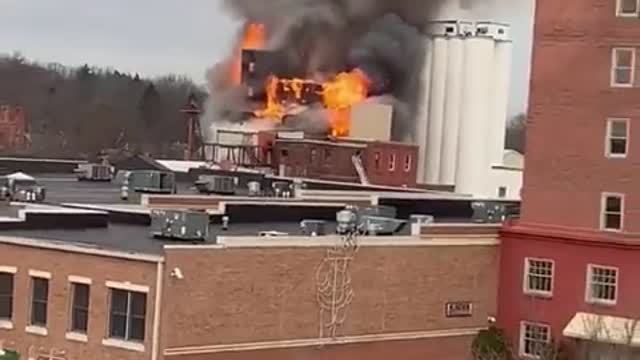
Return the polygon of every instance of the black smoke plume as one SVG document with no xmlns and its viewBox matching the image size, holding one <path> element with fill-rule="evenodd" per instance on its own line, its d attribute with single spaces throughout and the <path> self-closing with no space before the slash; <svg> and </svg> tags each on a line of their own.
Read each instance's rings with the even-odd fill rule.
<svg viewBox="0 0 640 360">
<path fill-rule="evenodd" d="M 234 15 L 246 23 L 255 22 L 265 24 L 267 31 L 267 49 L 281 52 L 279 68 L 288 70 L 286 75 L 323 80 L 343 71 L 357 67 L 364 71 L 374 83 L 370 95 L 392 94 L 394 108 L 393 137 L 400 138 L 407 132 L 417 110 L 420 91 L 420 77 L 426 43 L 420 32 L 441 4 L 439 0 L 225 0 L 224 7 Z M 208 72 L 210 97 L 204 119 L 205 128 L 217 121 L 237 122 L 243 119 L 247 109 L 246 99 L 241 95 L 247 92 L 242 86 L 228 87 L 225 83 L 232 61 L 231 57 L 227 60 L 215 66 Z M 318 118 L 323 112 L 315 110 L 309 113 L 311 119 Z M 311 123 L 299 119 L 304 113 L 297 115 L 298 123 Z"/>
</svg>

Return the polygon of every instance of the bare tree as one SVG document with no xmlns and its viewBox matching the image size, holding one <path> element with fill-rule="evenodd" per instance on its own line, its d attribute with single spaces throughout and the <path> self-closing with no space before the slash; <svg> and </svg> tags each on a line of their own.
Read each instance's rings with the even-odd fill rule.
<svg viewBox="0 0 640 360">
<path fill-rule="evenodd" d="M 153 153 L 158 156 L 172 145 L 185 139 L 186 127 L 180 111 L 192 91 L 203 99 L 205 93 L 188 78 L 172 75 L 156 79 L 145 79 L 136 74 L 129 74 L 110 69 L 97 68 L 87 64 L 75 69 L 58 64 L 42 64 L 31 62 L 18 54 L 0 58 L 0 104 L 21 106 L 25 109 L 32 132 L 32 155 L 61 156 L 73 156 L 80 153 L 88 154 L 103 146 L 111 147 L 115 144 L 129 144 L 133 151 L 139 150 Z M 61 136 L 66 145 L 61 147 Z"/>
</svg>

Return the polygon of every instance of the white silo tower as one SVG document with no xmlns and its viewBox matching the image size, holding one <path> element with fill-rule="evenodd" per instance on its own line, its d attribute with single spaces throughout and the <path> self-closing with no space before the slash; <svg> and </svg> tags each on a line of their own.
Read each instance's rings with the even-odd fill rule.
<svg viewBox="0 0 640 360">
<path fill-rule="evenodd" d="M 438 183 L 444 185 L 455 185 L 455 174 L 457 159 L 460 113 L 462 103 L 463 69 L 465 53 L 465 45 L 464 41 L 466 37 L 472 35 L 474 31 L 474 26 L 472 22 L 458 21 L 455 28 L 456 32 L 447 38 L 448 46 L 448 51 L 447 55 L 448 61 L 446 80 L 444 119 L 442 133 L 440 166 Z"/>
<path fill-rule="evenodd" d="M 482 31 L 479 32 L 476 26 L 476 35 L 465 39 L 465 58 L 463 67 L 462 104 L 460 115 L 458 146 L 458 153 L 455 176 L 455 191 L 460 193 L 480 195 L 486 192 L 490 168 L 488 157 L 488 138 L 491 119 L 492 78 L 494 71 L 494 64 L 495 42 L 493 38 Z"/>
</svg>

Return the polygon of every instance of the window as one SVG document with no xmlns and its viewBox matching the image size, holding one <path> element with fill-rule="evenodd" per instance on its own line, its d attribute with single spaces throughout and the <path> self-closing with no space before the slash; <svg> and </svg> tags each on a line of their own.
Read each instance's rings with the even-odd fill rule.
<svg viewBox="0 0 640 360">
<path fill-rule="evenodd" d="M 626 157 L 628 149 L 628 143 L 629 119 L 610 119 L 607 121 L 606 138 L 606 157 Z"/>
<path fill-rule="evenodd" d="M 375 167 L 376 169 L 380 169 L 381 156 L 380 152 L 375 152 L 374 155 L 374 161 Z"/>
<path fill-rule="evenodd" d="M 316 148 L 312 148 L 310 151 L 310 162 L 311 164 L 315 164 L 317 160 L 317 150 Z"/>
<path fill-rule="evenodd" d="M 282 151 L 281 149 L 281 159 L 284 161 L 286 161 L 289 155 L 289 153 L 287 149 L 283 149 Z"/>
<path fill-rule="evenodd" d="M 605 193 L 602 197 L 601 214 L 601 228 L 606 231 L 620 231 L 623 226 L 623 219 L 624 203 L 623 196 L 619 194 L 609 194 Z"/>
<path fill-rule="evenodd" d="M 500 186 L 498 189 L 498 196 L 499 198 L 503 198 L 506 197 L 507 193 L 507 188 L 503 186 Z"/>
<path fill-rule="evenodd" d="M 11 320 L 13 313 L 13 303 L 14 281 L 14 275 L 11 273 L 0 273 L 0 320 Z"/>
<path fill-rule="evenodd" d="M 71 318 L 70 331 L 78 333 L 87 333 L 89 312 L 89 302 L 90 288 L 88 284 L 76 283 L 71 283 L 71 290 L 72 299 L 71 304 Z"/>
<path fill-rule="evenodd" d="M 587 302 L 592 303 L 615 304 L 617 300 L 617 292 L 618 270 L 617 268 L 593 265 L 589 265 L 587 272 Z"/>
<path fill-rule="evenodd" d="M 329 149 L 325 149 L 324 152 L 324 161 L 326 162 L 330 162 L 331 160 L 331 150 Z"/>
<path fill-rule="evenodd" d="M 525 322 L 522 322 L 520 332 L 520 354 L 523 356 L 539 359 L 544 355 L 551 340 L 550 329 L 548 325 Z"/>
<path fill-rule="evenodd" d="M 31 310 L 30 325 L 34 326 L 45 327 L 47 326 L 47 309 L 49 286 L 49 280 L 45 278 L 33 277 L 32 278 Z"/>
<path fill-rule="evenodd" d="M 614 48 L 612 58 L 612 74 L 611 85 L 615 87 L 628 87 L 632 86 L 634 79 L 635 55 L 635 48 Z"/>
<path fill-rule="evenodd" d="M 525 258 L 525 266 L 524 293 L 535 294 L 548 296 L 552 296 L 553 286 L 553 279 L 554 261 L 545 259 Z"/>
<path fill-rule="evenodd" d="M 405 172 L 409 172 L 411 169 L 412 162 L 412 158 L 411 155 L 406 155 L 405 158 L 404 166 L 404 170 Z"/>
<path fill-rule="evenodd" d="M 638 12 L 639 7 L 638 4 L 638 0 L 617 0 L 616 12 L 617 16 L 624 17 L 636 17 L 639 15 Z"/>
<path fill-rule="evenodd" d="M 393 153 L 389 155 L 389 171 L 395 171 L 396 165 L 396 155 L 397 154 Z"/>
<path fill-rule="evenodd" d="M 129 341 L 143 342 L 145 337 L 146 294 L 137 292 L 115 289 L 111 289 L 110 306 L 109 337 Z"/>
</svg>

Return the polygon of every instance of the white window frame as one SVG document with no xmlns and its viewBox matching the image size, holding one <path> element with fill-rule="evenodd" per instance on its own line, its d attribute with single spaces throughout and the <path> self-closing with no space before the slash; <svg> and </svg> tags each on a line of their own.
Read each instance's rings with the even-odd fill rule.
<svg viewBox="0 0 640 360">
<path fill-rule="evenodd" d="M 396 170 L 396 155 L 395 153 L 391 153 L 390 155 L 389 153 L 389 162 L 388 171 L 392 172 Z"/>
<path fill-rule="evenodd" d="M 621 2 L 625 0 L 616 0 L 616 16 L 619 17 L 626 17 L 631 18 L 638 17 L 640 13 L 640 0 L 636 0 L 636 11 L 633 13 L 623 13 L 622 10 Z"/>
<path fill-rule="evenodd" d="M 122 348 L 135 351 L 144 351 L 144 344 L 147 340 L 148 333 L 145 328 L 145 338 L 142 342 L 134 339 L 129 339 L 111 338 L 111 322 L 112 290 L 119 290 L 128 292 L 128 305 L 126 306 L 130 307 L 132 293 L 141 293 L 146 295 L 146 301 L 149 301 L 150 286 L 133 284 L 129 282 L 123 282 L 107 281 L 105 284 L 108 290 L 109 294 L 107 320 L 107 336 L 102 341 L 103 345 Z M 130 315 L 128 307 L 127 311 L 127 329 L 129 325 L 129 317 Z M 147 326 L 148 317 L 146 313 L 145 316 L 145 327 Z"/>
<path fill-rule="evenodd" d="M 619 292 L 619 282 L 620 270 L 616 267 L 590 263 L 587 266 L 586 276 L 585 301 L 590 304 L 596 304 L 612 306 L 616 305 L 618 300 Z M 601 299 L 592 297 L 592 293 L 591 289 L 592 283 L 592 277 L 594 268 L 605 270 L 611 270 L 615 271 L 615 289 L 614 293 L 615 299 L 613 300 L 605 299 Z"/>
<path fill-rule="evenodd" d="M 605 146 L 605 156 L 608 158 L 626 158 L 628 154 L 629 150 L 630 118 L 608 118 L 606 123 Z M 618 139 L 623 139 L 620 137 L 613 137 L 612 134 L 613 123 L 620 122 L 625 123 L 626 130 L 624 138 L 625 142 L 625 152 L 622 154 L 615 154 L 611 152 L 611 140 Z"/>
<path fill-rule="evenodd" d="M 527 321 L 521 321 L 520 325 L 519 344 L 519 356 L 530 359 L 540 359 L 540 356 L 525 353 L 525 344 L 526 338 L 525 340 L 526 328 L 528 326 L 533 326 L 545 328 L 547 331 L 548 338 L 546 340 L 547 344 L 551 343 L 551 330 L 550 326 L 546 324 Z"/>
<path fill-rule="evenodd" d="M 600 218 L 600 230 L 608 232 L 622 232 L 624 228 L 625 204 L 625 198 L 624 194 L 608 192 L 604 192 L 601 197 Z M 620 229 L 606 228 L 606 219 L 607 213 L 606 208 L 607 198 L 616 197 L 620 198 Z"/>
<path fill-rule="evenodd" d="M 555 270 L 555 261 L 551 259 L 530 257 L 525 257 L 524 262 L 523 290 L 523 293 L 530 295 L 540 296 L 545 297 L 552 297 L 553 295 L 554 284 Z M 533 289 L 529 288 L 529 282 L 528 282 L 530 266 L 530 261 L 534 261 L 547 262 L 551 263 L 551 274 L 550 289 L 549 291 Z"/>
<path fill-rule="evenodd" d="M 611 87 L 624 88 L 629 88 L 633 86 L 635 79 L 636 48 L 631 47 L 613 47 L 611 56 L 610 83 Z M 616 70 L 618 69 L 617 62 L 617 56 L 616 56 L 619 51 L 631 51 L 630 79 L 630 83 L 616 83 Z"/>
<path fill-rule="evenodd" d="M 411 154 L 407 154 L 406 156 L 405 154 L 404 170 L 405 172 L 409 172 L 411 169 L 413 158 Z"/>
<path fill-rule="evenodd" d="M 0 274 L 7 274 L 13 276 L 13 292 L 11 297 L 11 301 L 15 304 L 16 283 L 16 279 L 17 267 L 9 266 L 0 266 Z M 11 318 L 0 318 L 0 329 L 8 330 L 12 330 L 14 328 L 13 319 L 15 315 L 15 309 L 12 305 L 12 311 Z"/>
</svg>

